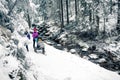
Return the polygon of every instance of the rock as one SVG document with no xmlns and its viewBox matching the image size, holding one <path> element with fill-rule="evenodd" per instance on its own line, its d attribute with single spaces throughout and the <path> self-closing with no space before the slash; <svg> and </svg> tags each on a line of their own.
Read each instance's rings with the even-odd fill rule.
<svg viewBox="0 0 120 80">
<path fill-rule="evenodd" d="M 18 45 L 19 41 L 18 39 L 12 39 L 15 45 Z"/>
<path fill-rule="evenodd" d="M 88 48 L 83 48 L 82 51 L 88 51 Z"/>
<path fill-rule="evenodd" d="M 97 60 L 97 62 L 102 63 L 106 62 L 106 59 L 104 58 L 100 58 L 102 59 Z"/>
<path fill-rule="evenodd" d="M 15 78 L 12 74 L 8 74 L 10 78 L 10 79 L 14 79 Z"/>
<path fill-rule="evenodd" d="M 89 54 L 93 53 L 96 49 L 96 45 L 94 45 L 88 48 L 88 50 Z"/>
<path fill-rule="evenodd" d="M 12 23 L 7 25 L 6 24 L 7 30 L 8 28 L 11 32 L 12 34 L 14 32 L 14 28 Z"/>
<path fill-rule="evenodd" d="M 73 55 L 74 53 L 75 55 L 76 51 L 75 49 L 71 49 L 70 51 Z"/>
<path fill-rule="evenodd" d="M 93 59 L 97 59 L 98 57 L 98 55 L 94 54 L 90 54 L 89 57 Z"/>
</svg>

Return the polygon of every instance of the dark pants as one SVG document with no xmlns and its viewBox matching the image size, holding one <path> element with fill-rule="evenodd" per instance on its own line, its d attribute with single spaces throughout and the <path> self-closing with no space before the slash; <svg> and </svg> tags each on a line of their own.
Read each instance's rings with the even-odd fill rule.
<svg viewBox="0 0 120 80">
<path fill-rule="evenodd" d="M 35 48 L 35 39 L 33 39 L 33 48 Z"/>
<path fill-rule="evenodd" d="M 45 54 L 45 50 L 46 49 L 42 48 L 42 53 Z"/>
<path fill-rule="evenodd" d="M 26 48 L 29 53 L 28 45 L 26 45 Z"/>
</svg>

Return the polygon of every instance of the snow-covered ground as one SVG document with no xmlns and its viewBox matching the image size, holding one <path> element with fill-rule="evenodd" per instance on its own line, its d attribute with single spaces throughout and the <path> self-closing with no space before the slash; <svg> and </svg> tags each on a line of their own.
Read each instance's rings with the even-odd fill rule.
<svg viewBox="0 0 120 80">
<path fill-rule="evenodd" d="M 117 73 L 110 71 L 107 70 L 91 62 L 81 58 L 77 56 L 67 52 L 56 49 L 54 47 L 47 44 L 45 44 L 45 55 L 44 55 L 40 53 L 35 53 L 32 47 L 32 39 L 30 40 L 29 49 L 30 51 L 25 53 L 26 58 L 25 58 L 28 68 L 26 71 L 25 75 L 27 80 L 120 80 L 120 75 L 117 74 Z M 5 56 L 4 53 L 6 53 L 7 55 L 6 49 L 4 47 L 0 46 L 0 50 L 2 50 L 1 56 L 0 59 L 0 76 L 2 79 L 3 80 L 10 80 L 8 74 L 9 74 L 11 70 L 17 70 L 20 66 L 21 65 L 19 61 L 14 57 L 10 56 L 4 58 L 3 56 Z M 25 38 L 23 38 L 19 36 L 19 37 L 21 40 L 20 42 L 24 43 L 23 42 Z M 15 80 L 19 80 L 19 78 L 15 78 Z M 22 46 L 22 44 L 20 45 Z M 25 48 L 24 50 L 26 50 Z M 24 46 L 23 47 L 24 49 Z"/>
<path fill-rule="evenodd" d="M 32 47 L 32 39 L 30 40 L 29 49 L 31 51 L 27 52 L 25 48 L 24 43 L 26 40 L 24 36 L 23 36 L 25 28 L 26 29 L 28 29 L 28 23 L 25 21 L 24 16 L 25 15 L 24 11 L 20 13 L 17 13 L 17 9 L 13 11 L 17 14 L 13 17 L 16 19 L 12 19 L 13 26 L 15 29 L 14 33 L 12 33 L 9 40 L 5 39 L 5 33 L 4 35 L 1 31 L 5 32 L 1 28 L 0 35 L 0 80 L 20 80 L 20 77 L 24 77 L 21 80 L 120 80 L 120 75 L 119 75 L 116 73 L 105 69 L 91 62 L 81 58 L 68 52 L 59 50 L 54 48 L 54 47 L 47 44 L 45 44 L 45 55 L 44 55 L 40 53 L 35 53 Z M 113 16 L 111 15 L 107 17 L 109 17 L 111 16 L 110 20 L 107 21 L 105 25 L 107 26 L 106 29 L 107 30 L 110 32 L 114 27 L 115 29 L 114 25 L 116 25 L 116 20 L 117 16 Z M 9 8 L 7 0 L 0 0 L 0 10 L 6 14 L 7 15 Z M 36 19 L 35 14 L 40 13 L 35 9 L 40 5 L 36 5 L 30 0 L 30 15 L 34 18 Z M 20 49 L 24 51 L 21 51 L 22 55 L 25 55 L 25 59 L 17 59 L 18 55 L 16 55 L 20 52 L 15 52 L 13 51 L 17 51 L 17 49 Z M 119 49 L 120 47 L 118 47 L 116 48 L 114 44 L 111 44 L 109 48 L 111 49 L 112 47 L 112 51 Z M 75 15 L 73 14 L 70 18 L 70 20 L 75 20 Z M 58 27 L 58 25 L 55 29 L 53 28 L 54 29 L 51 28 L 54 32 L 57 31 Z M 103 28 L 104 28 L 102 22 L 100 25 L 100 29 Z M 15 39 L 17 44 L 17 39 L 19 43 L 17 46 L 14 41 Z M 82 22 L 85 23 L 86 19 Z M 81 46 L 84 43 L 80 43 Z M 71 6 L 74 6 L 74 4 L 72 3 L 73 5 Z M 103 23 L 103 19 L 99 19 L 102 20 Z M 40 20 L 41 22 L 42 24 L 42 20 Z M 14 79 L 10 79 L 10 77 L 12 78 Z M 14 55 L 12 54 L 13 52 L 14 54 Z M 22 74 L 19 73 L 22 72 Z M 82 16 L 81 19 L 83 18 Z"/>
<path fill-rule="evenodd" d="M 46 44 L 45 45 L 45 52 L 46 50 L 45 54 L 47 55 L 44 55 L 40 53 L 35 54 L 32 47 L 32 43 L 31 41 L 30 48 L 30 53 L 29 51 L 26 55 L 26 59 L 31 65 L 30 69 L 28 71 L 27 75 L 31 75 L 32 76 L 28 76 L 28 80 L 36 80 L 32 77 L 35 77 L 35 75 L 37 80 L 119 80 L 120 78 L 120 77 L 117 73 L 109 71 L 97 65 L 90 62 L 75 55 L 73 55 L 67 52 L 56 49 L 53 47 Z M 34 76 L 33 75 L 34 73 Z"/>
</svg>

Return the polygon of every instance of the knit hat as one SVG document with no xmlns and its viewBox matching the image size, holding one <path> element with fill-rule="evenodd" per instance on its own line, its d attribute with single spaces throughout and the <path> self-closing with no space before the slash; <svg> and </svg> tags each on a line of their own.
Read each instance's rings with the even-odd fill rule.
<svg viewBox="0 0 120 80">
<path fill-rule="evenodd" d="M 37 30 L 35 26 L 34 28 L 34 32 L 38 31 Z"/>
<path fill-rule="evenodd" d="M 43 40 L 41 39 L 37 40 L 41 42 Z"/>
</svg>

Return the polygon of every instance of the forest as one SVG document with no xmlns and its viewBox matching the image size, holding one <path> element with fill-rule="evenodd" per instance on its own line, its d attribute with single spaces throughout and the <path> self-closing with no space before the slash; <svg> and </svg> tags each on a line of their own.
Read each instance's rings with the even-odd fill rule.
<svg viewBox="0 0 120 80">
<path fill-rule="evenodd" d="M 30 33 L 32 34 L 34 26 L 35 27 L 37 27 L 38 32 L 42 39 L 45 43 L 46 44 L 50 45 L 57 49 L 64 51 L 69 52 L 74 55 L 78 56 L 91 62 L 97 64 L 102 67 L 106 69 L 111 71 L 116 72 L 120 75 L 120 0 L 0 0 L 0 44 L 7 48 L 10 48 L 10 54 L 17 56 L 17 59 L 26 57 L 23 55 L 24 51 L 22 48 L 18 49 L 19 45 L 18 45 L 22 39 L 20 39 L 15 36 L 19 35 L 23 36 L 23 32 L 27 29 L 29 29 Z M 11 44 L 11 40 L 13 41 L 14 45 Z M 5 42 L 9 42 L 9 46 L 7 43 Z M 68 80 L 72 80 L 70 79 L 65 79 Z M 1 60 L 1 55 L 0 58 Z M 25 79 L 20 79 L 23 80 Z"/>
</svg>

